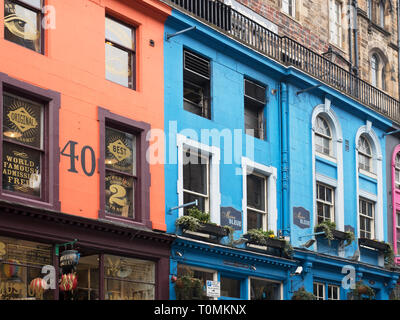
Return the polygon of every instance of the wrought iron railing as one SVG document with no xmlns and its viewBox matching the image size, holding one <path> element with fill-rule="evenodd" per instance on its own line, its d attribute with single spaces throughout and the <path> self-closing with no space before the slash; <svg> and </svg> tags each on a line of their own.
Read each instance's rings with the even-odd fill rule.
<svg viewBox="0 0 400 320">
<path fill-rule="evenodd" d="M 349 96 L 388 118 L 400 124 L 400 105 L 399 101 L 373 86 L 341 67 L 292 39 L 285 36 L 280 36 L 271 31 L 225 4 L 217 0 L 165 0 L 165 2 L 186 11 L 226 33 L 235 39 L 242 42 L 263 54 L 287 66 L 293 66 L 305 72 Z"/>
</svg>

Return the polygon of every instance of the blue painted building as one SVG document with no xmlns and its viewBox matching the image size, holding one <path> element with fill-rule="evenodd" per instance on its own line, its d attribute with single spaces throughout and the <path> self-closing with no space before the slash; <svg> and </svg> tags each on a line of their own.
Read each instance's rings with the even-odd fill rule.
<svg viewBox="0 0 400 320">
<path fill-rule="evenodd" d="M 386 201 L 385 132 L 392 130 L 392 122 L 384 114 L 362 104 L 351 96 L 309 75 L 310 65 L 289 51 L 288 43 L 256 23 L 252 22 L 226 6 L 211 6 L 213 14 L 191 7 L 180 7 L 181 2 L 175 1 L 171 16 L 166 20 L 164 48 L 165 84 L 165 140 L 166 222 L 168 232 L 178 235 L 172 247 L 170 271 L 171 277 L 170 298 L 175 299 L 175 279 L 189 270 L 198 278 L 220 282 L 220 299 L 290 299 L 296 290 L 303 287 L 321 299 L 348 299 L 349 288 L 342 285 L 351 276 L 353 282 L 361 280 L 375 290 L 375 299 L 387 299 L 398 278 L 398 274 L 384 264 L 386 246 L 380 241 L 387 241 L 388 226 Z M 218 225 L 228 225 L 235 230 L 233 239 L 182 231 L 174 222 L 188 212 L 184 205 L 195 201 L 199 209 L 210 213 L 211 221 Z M 267 251 L 247 245 L 242 237 L 248 230 L 259 228 L 270 231 L 294 247 L 293 254 L 287 254 L 288 245 L 283 248 L 267 247 Z M 332 241 L 314 227 L 326 220 L 336 223 Z M 356 239 L 346 246 L 346 231 L 353 232 Z M 245 18 L 246 24 L 238 23 Z"/>
</svg>

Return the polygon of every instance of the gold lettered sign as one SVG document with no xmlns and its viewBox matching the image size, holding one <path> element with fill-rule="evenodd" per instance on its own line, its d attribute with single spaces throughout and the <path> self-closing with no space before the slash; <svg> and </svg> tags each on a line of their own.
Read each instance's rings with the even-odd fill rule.
<svg viewBox="0 0 400 320">
<path fill-rule="evenodd" d="M 40 152 L 13 145 L 9 143 L 3 143 L 2 182 L 3 190 L 22 193 L 40 197 L 41 182 L 40 163 Z"/>
<path fill-rule="evenodd" d="M 106 158 L 105 160 L 107 168 L 113 169 L 121 172 L 135 175 L 136 171 L 135 164 L 135 147 L 136 143 L 135 136 L 130 134 L 118 131 L 113 129 L 107 128 L 106 131 Z"/>
<path fill-rule="evenodd" d="M 133 217 L 133 179 L 113 174 L 108 174 L 105 179 L 106 189 L 106 211 L 109 213 L 125 217 Z"/>
<path fill-rule="evenodd" d="M 18 141 L 24 144 L 40 148 L 41 146 L 41 134 L 42 126 L 41 122 L 42 110 L 42 106 L 24 99 L 24 100 L 8 95 L 4 95 L 3 120 L 3 134 L 6 138 Z"/>
</svg>

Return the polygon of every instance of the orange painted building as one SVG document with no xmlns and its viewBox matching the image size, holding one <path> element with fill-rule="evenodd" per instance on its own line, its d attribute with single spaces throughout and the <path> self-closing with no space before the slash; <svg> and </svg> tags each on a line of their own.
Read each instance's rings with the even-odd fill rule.
<svg viewBox="0 0 400 320">
<path fill-rule="evenodd" d="M 2 186 L 0 194 L 0 254 L 10 262 L 4 266 L 20 265 L 20 274 L 14 276 L 25 277 L 25 286 L 14 290 L 22 297 L 44 298 L 29 291 L 32 280 L 29 276 L 28 264 L 51 264 L 58 266 L 60 261 L 56 253 L 67 247 L 59 245 L 77 239 L 72 246 L 82 254 L 78 267 L 78 288 L 80 274 L 96 269 L 95 288 L 88 288 L 87 282 L 80 290 L 79 299 L 168 299 L 169 244 L 172 240 L 165 233 L 164 170 L 162 164 L 149 164 L 145 157 L 151 128 L 163 129 L 164 118 L 163 47 L 164 23 L 171 9 L 157 0 L 0 0 L 0 21 L 0 61 L 2 108 Z M 18 254 L 12 255 L 10 248 L 42 250 L 49 256 L 42 261 L 19 261 Z M 45 290 L 45 298 L 77 298 L 64 289 Z M 124 271 L 136 269 L 148 270 L 138 279 Z M 3 275 L 0 279 L 0 284 L 8 288 L 7 276 Z M 129 295 L 123 285 L 134 289 L 135 295 Z"/>
</svg>

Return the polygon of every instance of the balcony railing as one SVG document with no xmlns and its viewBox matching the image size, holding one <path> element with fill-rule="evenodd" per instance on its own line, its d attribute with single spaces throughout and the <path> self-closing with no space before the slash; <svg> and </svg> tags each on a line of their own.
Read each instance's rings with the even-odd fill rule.
<svg viewBox="0 0 400 320">
<path fill-rule="evenodd" d="M 295 41 L 285 36 L 280 36 L 271 31 L 233 9 L 229 6 L 217 0 L 164 0 L 168 3 L 175 7 L 185 10 L 195 16 L 228 34 L 233 38 L 251 47 L 257 51 L 287 66 L 293 66 L 305 72 L 358 101 L 371 109 L 400 124 L 400 105 L 399 101 L 373 86 L 327 59 Z"/>
</svg>

